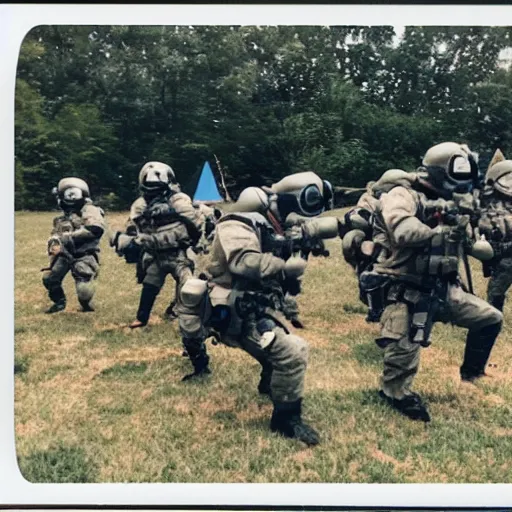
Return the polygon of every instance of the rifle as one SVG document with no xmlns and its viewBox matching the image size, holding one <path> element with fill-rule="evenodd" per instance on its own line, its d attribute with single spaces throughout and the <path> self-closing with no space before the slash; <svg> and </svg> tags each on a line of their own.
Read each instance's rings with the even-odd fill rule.
<svg viewBox="0 0 512 512">
<path fill-rule="evenodd" d="M 65 247 L 61 240 L 58 236 L 54 235 L 48 241 L 48 254 L 50 257 L 50 265 L 41 269 L 40 272 L 47 271 L 51 271 L 55 265 L 59 257 L 65 258 L 70 264 L 74 261 L 74 257 L 71 254 Z"/>
<path fill-rule="evenodd" d="M 469 292 L 474 295 L 473 281 L 467 253 L 471 253 L 471 249 L 476 241 L 474 238 L 474 230 L 477 228 L 478 218 L 476 211 L 472 204 L 465 203 L 461 199 L 458 205 L 455 201 L 442 201 L 436 201 L 428 202 L 425 207 L 426 223 L 432 227 L 436 224 L 441 225 L 452 226 L 452 231 L 449 242 L 457 245 L 457 255 L 462 259 Z M 468 237 L 467 229 L 468 224 L 472 225 L 473 237 Z"/>
<path fill-rule="evenodd" d="M 262 233 L 262 244 L 263 252 L 271 252 L 275 255 L 285 260 L 294 254 L 300 254 L 301 258 L 308 259 L 309 255 L 327 257 L 331 254 L 325 247 L 324 240 L 338 236 L 338 222 L 336 218 L 332 217 L 323 217 L 314 219 L 299 226 L 295 226 L 290 231 L 286 232 L 282 235 L 278 234 L 270 227 Z"/>
</svg>

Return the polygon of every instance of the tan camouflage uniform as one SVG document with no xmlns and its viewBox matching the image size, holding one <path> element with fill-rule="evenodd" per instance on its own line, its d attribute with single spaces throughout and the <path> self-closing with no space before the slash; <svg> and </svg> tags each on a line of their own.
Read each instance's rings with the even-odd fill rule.
<svg viewBox="0 0 512 512">
<path fill-rule="evenodd" d="M 166 203 L 180 216 L 188 220 L 190 224 L 189 229 L 183 220 L 177 219 L 162 226 L 156 226 L 143 216 L 148 205 L 144 198 L 140 197 L 133 203 L 131 207 L 129 224 L 126 231 L 130 233 L 130 227 L 136 226 L 137 236 L 134 240 L 143 247 L 143 253 L 140 264 L 140 274 L 139 281 L 144 285 L 149 285 L 161 290 L 168 274 L 172 275 L 176 283 L 175 294 L 176 307 L 173 311 L 178 315 L 181 305 L 180 298 L 180 291 L 183 285 L 193 274 L 193 263 L 187 256 L 187 249 L 191 244 L 190 229 L 201 230 L 201 218 L 199 213 L 193 206 L 189 196 L 181 192 L 177 192 L 170 195 Z"/>
<path fill-rule="evenodd" d="M 496 198 L 492 198 L 484 207 L 478 224 L 481 234 L 493 242 L 498 250 L 506 244 L 512 243 L 512 198 L 508 201 L 504 199 Z M 487 300 L 498 309 L 503 310 L 505 300 L 507 292 L 512 284 L 512 255 L 509 251 L 508 255 L 499 256 L 489 264 L 490 276 L 487 292 Z"/>
<path fill-rule="evenodd" d="M 296 437 L 310 446 L 319 443 L 318 434 L 301 420 L 301 406 L 304 389 L 304 380 L 308 357 L 308 345 L 303 339 L 290 333 L 286 325 L 286 321 L 279 308 L 266 304 L 265 313 L 261 314 L 261 304 L 270 297 L 279 286 L 287 264 L 283 259 L 263 250 L 259 231 L 254 222 L 255 216 L 266 222 L 260 214 L 239 213 L 226 215 L 216 226 L 216 234 L 212 245 L 209 284 L 204 283 L 203 297 L 190 299 L 194 293 L 191 284 L 200 280 L 190 280 L 183 289 L 184 296 L 192 292 L 186 301 L 189 308 L 188 314 L 181 314 L 179 320 L 184 342 L 195 369 L 195 376 L 201 372 L 208 363 L 203 340 L 212 327 L 223 344 L 244 350 L 261 364 L 262 370 L 259 391 L 270 395 L 274 404 L 274 409 L 270 426 L 273 431 L 277 431 L 288 437 Z M 221 330 L 211 320 L 219 309 L 229 312 L 228 321 Z M 247 314 L 240 311 L 242 300 L 247 302 L 251 311 Z"/>
<path fill-rule="evenodd" d="M 225 290 L 261 291 L 261 282 L 274 278 L 285 269 L 285 262 L 269 253 L 262 253 L 261 244 L 257 232 L 246 224 L 236 220 L 228 220 L 217 224 L 217 233 L 212 248 L 212 262 L 209 269 L 211 277 L 211 294 L 212 300 Z M 238 333 L 232 332 L 224 338 L 229 345 L 239 347 L 257 358 L 261 362 L 266 360 L 273 370 L 270 385 L 271 394 L 274 399 L 283 402 L 291 402 L 303 397 L 304 377 L 307 364 L 308 352 L 307 343 L 301 338 L 292 334 L 288 334 L 280 327 L 274 327 L 275 340 L 267 349 L 262 346 L 262 336 L 256 331 L 256 320 L 242 322 Z M 274 310 L 273 315 L 279 315 Z"/>
<path fill-rule="evenodd" d="M 424 277 L 418 274 L 418 258 L 422 258 L 423 249 L 429 245 L 437 231 L 423 223 L 421 212 L 427 200 L 424 194 L 399 185 L 381 196 L 377 212 L 374 241 L 378 241 L 384 249 L 381 253 L 374 267 L 375 272 L 391 277 L 404 288 L 405 297 L 410 305 L 417 303 L 421 297 L 417 287 L 424 285 Z M 411 341 L 411 316 L 410 309 L 404 300 L 397 300 L 386 307 L 381 319 L 381 332 L 379 341 L 386 345 L 384 356 L 384 371 L 382 377 L 382 389 L 387 396 L 399 399 L 411 394 L 410 387 L 419 367 L 421 344 Z M 488 326 L 501 326 L 502 316 L 500 312 L 483 300 L 464 291 L 459 284 L 453 282 L 448 284 L 443 306 L 435 320 L 452 324 L 469 329 L 469 335 L 476 333 Z"/>
<path fill-rule="evenodd" d="M 70 270 L 75 281 L 77 296 L 82 307 L 87 310 L 94 295 L 95 289 L 95 281 L 99 272 L 99 243 L 105 228 L 104 213 L 99 207 L 93 205 L 88 198 L 79 212 L 67 214 L 54 218 L 51 237 L 59 238 L 63 237 L 69 241 L 62 244 L 63 248 L 59 254 L 51 257 L 51 269 L 45 272 L 43 276 L 43 284 L 47 289 L 51 300 L 56 303 L 61 300 L 65 303 L 64 292 L 62 288 L 62 281 Z M 96 235 L 93 228 L 97 228 Z"/>
</svg>

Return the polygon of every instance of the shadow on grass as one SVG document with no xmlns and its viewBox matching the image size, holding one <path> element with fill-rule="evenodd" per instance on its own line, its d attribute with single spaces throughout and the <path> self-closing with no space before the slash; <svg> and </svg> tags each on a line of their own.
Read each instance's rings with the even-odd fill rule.
<svg viewBox="0 0 512 512">
<path fill-rule="evenodd" d="M 29 360 L 27 357 L 20 356 L 16 356 L 18 357 L 15 357 L 14 368 L 14 374 L 17 375 L 25 374 L 28 370 Z"/>
<path fill-rule="evenodd" d="M 368 308 L 365 306 L 361 304 L 346 303 L 344 304 L 343 305 L 343 311 L 349 314 L 359 314 L 364 315 L 366 316 L 368 312 Z"/>
<path fill-rule="evenodd" d="M 88 483 L 97 481 L 99 474 L 97 466 L 91 461 L 87 457 L 83 449 L 79 447 L 68 447 L 61 445 L 46 450 L 34 452 L 27 456 L 19 457 L 19 464 L 20 470 L 25 479 L 33 483 Z"/>
<path fill-rule="evenodd" d="M 112 406 L 104 406 L 100 407 L 99 412 L 100 414 L 109 415 L 131 415 L 133 411 L 131 404 L 117 404 Z"/>
<path fill-rule="evenodd" d="M 103 370 L 96 376 L 97 378 L 112 377 L 116 378 L 129 377 L 135 374 L 136 375 L 146 372 L 148 365 L 146 362 L 130 362 L 123 364 L 117 363 L 113 366 Z"/>
</svg>

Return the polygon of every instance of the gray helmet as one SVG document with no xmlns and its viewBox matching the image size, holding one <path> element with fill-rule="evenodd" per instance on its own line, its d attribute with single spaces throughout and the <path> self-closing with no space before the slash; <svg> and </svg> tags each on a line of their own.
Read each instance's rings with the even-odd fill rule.
<svg viewBox="0 0 512 512">
<path fill-rule="evenodd" d="M 256 187 L 248 187 L 242 191 L 234 206 L 234 211 L 241 212 L 256 212 L 264 214 L 269 209 L 269 195 L 260 188 Z"/>
<path fill-rule="evenodd" d="M 172 185 L 176 184 L 176 178 L 173 169 L 167 164 L 160 162 L 153 161 L 145 164 L 142 168 L 139 174 L 139 184 L 140 188 L 144 193 L 155 194 L 168 191 Z"/>
<path fill-rule="evenodd" d="M 333 203 L 333 188 L 330 182 L 323 180 L 313 172 L 309 171 L 307 172 L 295 173 L 284 178 L 272 186 L 270 190 L 277 195 L 277 214 L 284 220 L 288 214 L 294 212 L 307 217 L 313 217 L 318 215 L 327 210 L 332 209 Z"/>
<path fill-rule="evenodd" d="M 503 160 L 491 166 L 488 170 L 485 177 L 485 186 L 493 189 L 509 197 L 512 197 L 512 160 Z"/>
<path fill-rule="evenodd" d="M 235 204 L 235 211 L 246 212 L 257 212 L 265 214 L 269 211 L 276 216 L 278 221 L 283 222 L 290 213 L 295 213 L 307 217 L 315 217 L 324 211 L 332 208 L 333 194 L 332 185 L 327 181 L 322 179 L 313 172 L 303 172 L 289 175 L 270 187 L 249 187 L 243 190 Z"/>
<path fill-rule="evenodd" d="M 431 147 L 424 156 L 422 162 L 423 169 L 427 174 L 427 181 L 437 189 L 444 192 L 451 193 L 454 191 L 466 191 L 470 190 L 471 186 L 478 178 L 478 155 L 470 150 L 467 145 L 453 142 L 445 142 Z"/>
<path fill-rule="evenodd" d="M 73 177 L 67 177 L 60 180 L 57 186 L 58 205 L 65 207 L 80 207 L 84 204 L 86 199 L 90 197 L 89 187 L 85 181 L 79 178 Z"/>
</svg>

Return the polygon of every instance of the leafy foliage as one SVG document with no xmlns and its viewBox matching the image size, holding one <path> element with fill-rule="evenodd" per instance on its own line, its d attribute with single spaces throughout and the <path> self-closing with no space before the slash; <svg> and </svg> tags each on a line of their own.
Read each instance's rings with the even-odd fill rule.
<svg viewBox="0 0 512 512">
<path fill-rule="evenodd" d="M 94 197 L 113 210 L 127 207 L 137 193 L 137 173 L 144 162 L 153 159 L 171 163 L 185 191 L 192 194 L 205 158 L 217 173 L 214 154 L 220 158 L 230 192 L 235 196 L 245 186 L 265 184 L 295 170 L 313 169 L 337 185 L 360 186 L 390 167 L 414 168 L 427 147 L 443 140 L 464 140 L 479 151 L 491 153 L 497 145 L 509 150 L 512 109 L 511 74 L 500 62 L 501 51 L 511 45 L 511 29 L 504 27 L 407 27 L 399 39 L 393 27 L 239 26 L 39 26 L 25 37 L 20 53 L 16 91 L 16 209 L 46 209 L 53 206 L 50 190 L 61 177 L 72 174 L 88 179 Z"/>
</svg>

